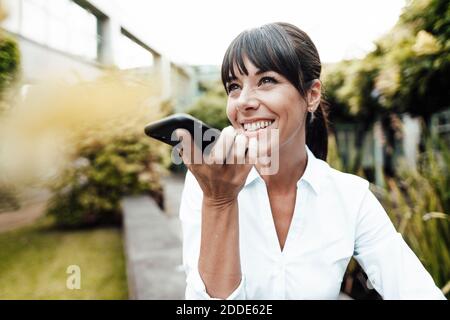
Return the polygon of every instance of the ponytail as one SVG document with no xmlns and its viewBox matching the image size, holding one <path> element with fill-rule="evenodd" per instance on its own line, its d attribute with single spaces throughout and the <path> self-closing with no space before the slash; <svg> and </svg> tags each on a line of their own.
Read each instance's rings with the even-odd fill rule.
<svg viewBox="0 0 450 320">
<path fill-rule="evenodd" d="M 316 158 L 326 161 L 327 157 L 328 149 L 328 110 L 329 105 L 326 101 L 322 99 L 318 107 L 314 113 L 308 112 L 306 120 L 306 143 L 309 148 L 312 152 Z"/>
</svg>

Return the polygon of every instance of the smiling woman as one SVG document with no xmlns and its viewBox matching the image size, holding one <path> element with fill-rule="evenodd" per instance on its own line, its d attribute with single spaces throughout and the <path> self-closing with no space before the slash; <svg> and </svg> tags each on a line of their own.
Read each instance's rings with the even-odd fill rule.
<svg viewBox="0 0 450 320">
<path fill-rule="evenodd" d="M 222 67 L 222 80 L 228 96 L 227 115 L 232 125 L 224 129 L 211 151 L 211 156 L 221 161 L 193 164 L 189 162 L 191 155 L 183 152 L 183 160 L 188 168 L 180 208 L 183 233 L 183 262 L 187 277 L 186 298 L 203 299 L 334 299 L 338 297 L 345 270 L 353 255 L 366 272 L 373 287 L 386 299 L 443 299 L 444 297 L 418 259 L 395 229 L 386 212 L 369 188 L 369 181 L 334 169 L 326 163 L 328 145 L 326 104 L 322 99 L 321 64 L 318 52 L 308 35 L 293 25 L 286 23 L 273 23 L 242 32 L 230 45 L 225 55 Z M 277 171 L 266 175 L 258 154 L 269 154 L 274 158 L 274 152 L 279 163 Z M 186 131 L 178 130 L 185 151 L 193 140 Z M 227 162 L 245 155 L 245 163 Z M 270 144 L 264 141 L 265 133 L 269 133 Z"/>
</svg>

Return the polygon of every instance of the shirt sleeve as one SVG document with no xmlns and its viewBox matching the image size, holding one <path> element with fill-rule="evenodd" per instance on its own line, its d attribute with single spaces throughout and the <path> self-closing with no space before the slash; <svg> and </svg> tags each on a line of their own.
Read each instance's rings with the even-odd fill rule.
<svg viewBox="0 0 450 320">
<path fill-rule="evenodd" d="M 370 283 L 384 299 L 409 299 L 413 300 L 432 299 L 446 299 L 442 292 L 435 284 L 432 278 L 420 261 L 404 240 L 401 234 L 396 231 L 386 212 L 371 190 L 367 189 L 357 217 L 356 225 L 354 257 L 362 267 L 368 276 Z"/>
<path fill-rule="evenodd" d="M 187 300 L 196 299 L 201 300 L 205 299 L 216 300 L 222 300 L 211 297 L 207 292 L 205 285 L 198 271 L 198 264 L 201 236 L 201 213 L 203 193 L 196 179 L 188 170 L 186 175 L 184 187 L 182 192 L 179 215 L 181 222 L 183 237 L 183 265 L 186 275 L 186 286 L 185 297 Z M 245 278 L 243 274 L 239 285 L 230 295 L 226 300 L 242 300 L 246 299 L 245 294 Z"/>
</svg>

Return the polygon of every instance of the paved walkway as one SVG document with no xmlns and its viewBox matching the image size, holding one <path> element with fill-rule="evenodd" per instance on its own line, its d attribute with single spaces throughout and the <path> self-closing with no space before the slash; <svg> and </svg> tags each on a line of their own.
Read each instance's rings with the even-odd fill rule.
<svg viewBox="0 0 450 320">
<path fill-rule="evenodd" d="M 166 203 L 166 212 L 161 211 L 154 201 L 148 196 L 127 197 L 122 202 L 124 214 L 125 247 L 130 298 L 142 300 L 153 299 L 184 299 L 185 283 L 185 274 L 181 267 L 182 259 L 182 253 L 181 232 L 178 220 L 178 211 L 181 193 L 183 186 L 183 177 L 171 176 L 163 179 Z"/>
</svg>

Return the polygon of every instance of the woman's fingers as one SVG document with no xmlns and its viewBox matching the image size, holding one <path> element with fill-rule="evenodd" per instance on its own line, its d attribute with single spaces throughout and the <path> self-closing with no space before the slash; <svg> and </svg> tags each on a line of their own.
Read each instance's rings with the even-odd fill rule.
<svg viewBox="0 0 450 320">
<path fill-rule="evenodd" d="M 230 151 L 227 157 L 226 162 L 228 164 L 245 164 L 246 151 L 248 146 L 248 138 L 243 134 L 241 133 L 236 135 L 233 146 Z"/>
<path fill-rule="evenodd" d="M 224 164 L 226 158 L 233 146 L 236 133 L 235 129 L 231 126 L 227 126 L 229 127 L 224 128 L 221 133 L 217 141 L 212 149 L 207 161 L 210 165 L 212 163 L 219 164 Z"/>
<path fill-rule="evenodd" d="M 186 165 L 195 163 L 218 164 L 222 164 L 226 163 L 233 164 L 256 164 L 258 157 L 258 142 L 256 137 L 249 138 L 231 126 L 229 126 L 223 129 L 217 141 L 214 145 L 208 157 L 202 158 L 201 150 L 196 146 L 189 132 L 184 129 L 179 129 L 175 130 L 175 135 L 182 141 L 176 146 L 183 161 Z M 195 152 L 199 153 L 200 159 L 196 159 Z"/>
<path fill-rule="evenodd" d="M 246 155 L 246 163 L 254 165 L 255 164 L 256 164 L 258 156 L 258 141 L 256 137 L 250 137 L 248 143 L 248 149 Z"/>
</svg>

